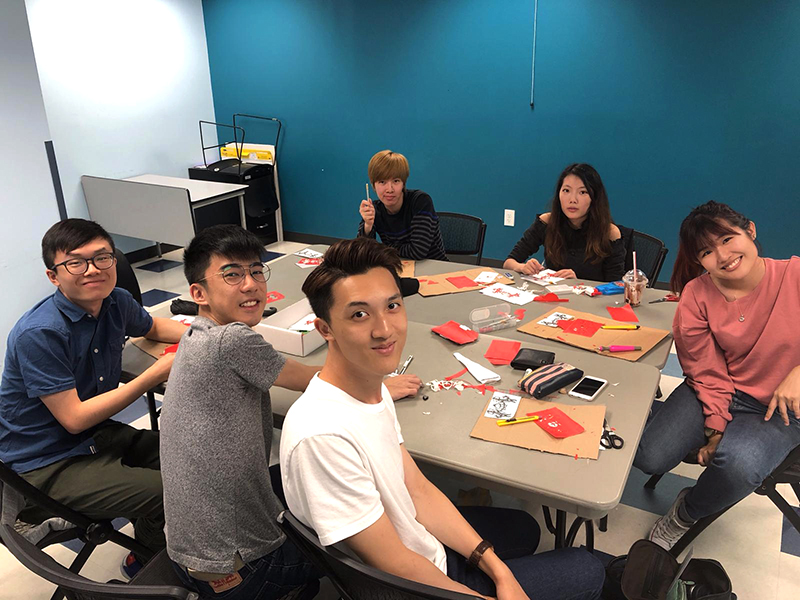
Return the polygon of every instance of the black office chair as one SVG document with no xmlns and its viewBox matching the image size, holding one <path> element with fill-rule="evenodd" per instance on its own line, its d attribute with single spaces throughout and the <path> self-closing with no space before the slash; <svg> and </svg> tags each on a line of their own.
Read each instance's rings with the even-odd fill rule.
<svg viewBox="0 0 800 600">
<path fill-rule="evenodd" d="M 477 255 L 476 264 L 480 265 L 486 232 L 486 224 L 479 218 L 465 214 L 446 212 L 438 212 L 439 224 L 446 254 L 463 255 Z"/>
<path fill-rule="evenodd" d="M 141 305 L 143 304 L 141 291 L 133 269 L 124 253 L 119 248 L 115 248 L 115 254 L 117 261 L 116 270 L 117 268 L 117 286 L 126 290 L 131 293 L 135 300 Z"/>
<path fill-rule="evenodd" d="M 52 600 L 59 600 L 64 597 L 64 589 L 70 590 L 71 576 L 78 581 L 89 581 L 77 575 L 97 546 L 109 541 L 136 553 L 141 559 L 149 562 L 154 553 L 134 539 L 114 529 L 110 521 L 92 519 L 58 502 L 29 483 L 0 460 L 0 530 L 3 542 L 22 564 L 46 579 L 61 586 L 52 596 Z M 77 539 L 85 543 L 69 567 L 59 565 L 57 569 L 50 564 L 51 558 L 41 550 L 50 545 Z M 38 532 L 32 527 L 28 527 L 28 535 L 38 538 L 34 543 L 16 529 L 24 530 L 24 524 L 17 521 L 17 517 L 24 507 L 26 500 L 50 514 L 55 520 L 46 521 Z M 41 571 L 34 567 L 41 563 Z M 86 596 L 88 597 L 115 597 L 108 596 Z M 51 572 L 56 579 L 48 577 Z"/>
<path fill-rule="evenodd" d="M 313 532 L 299 521 L 288 511 L 284 511 L 279 515 L 278 520 L 285 534 L 315 565 L 320 571 L 330 579 L 343 600 L 414 600 L 418 599 L 439 600 L 477 600 L 476 596 L 436 588 L 389 574 L 370 567 L 350 557 L 333 547 L 323 547 Z"/>
<path fill-rule="evenodd" d="M 143 305 L 141 291 L 133 269 L 124 253 L 117 247 L 114 252 L 117 259 L 117 286 L 128 291 L 140 305 Z M 164 386 L 162 384 L 152 389 L 147 391 L 145 395 L 149 413 L 152 430 L 158 431 L 158 417 L 161 411 L 157 408 L 154 393 L 164 394 Z M 122 383 L 126 383 L 131 380 L 123 373 L 121 380 Z"/>
<path fill-rule="evenodd" d="M 619 227 L 625 237 L 625 231 L 631 232 L 631 241 L 630 245 L 626 243 L 626 255 L 625 268 L 626 272 L 633 268 L 633 261 L 632 252 L 637 251 L 637 268 L 645 273 L 648 278 L 648 287 L 653 287 L 657 281 L 668 251 L 664 243 L 660 240 L 647 234 L 627 228 Z"/>
<path fill-rule="evenodd" d="M 800 503 L 800 445 L 793 449 L 782 463 L 769 475 L 755 491 L 756 494 L 767 496 L 784 515 L 795 529 L 800 533 L 800 516 L 788 503 L 775 487 L 779 484 L 789 484 Z M 708 527 L 717 519 L 735 505 L 734 504 L 714 514 L 698 520 L 680 539 L 670 551 L 673 556 L 677 557 Z M 656 474 L 651 477 L 645 485 L 645 488 L 653 490 L 664 474 Z M 697 462 L 686 456 L 685 462 Z"/>
</svg>

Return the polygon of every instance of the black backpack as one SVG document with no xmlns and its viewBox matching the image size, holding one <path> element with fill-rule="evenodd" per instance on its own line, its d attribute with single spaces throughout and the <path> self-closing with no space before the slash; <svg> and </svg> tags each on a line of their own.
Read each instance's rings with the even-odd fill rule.
<svg viewBox="0 0 800 600">
<path fill-rule="evenodd" d="M 651 541 L 639 540 L 633 544 L 627 555 L 614 558 L 606 568 L 606 579 L 602 597 L 607 600 L 736 600 L 729 577 L 720 563 L 710 559 L 690 559 L 684 570 L 680 573 L 681 565 L 670 553 Z"/>
</svg>

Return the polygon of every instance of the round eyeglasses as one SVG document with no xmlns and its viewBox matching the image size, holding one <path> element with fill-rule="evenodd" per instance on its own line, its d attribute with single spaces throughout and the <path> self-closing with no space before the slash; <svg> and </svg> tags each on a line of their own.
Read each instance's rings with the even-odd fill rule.
<svg viewBox="0 0 800 600">
<path fill-rule="evenodd" d="M 97 270 L 108 270 L 116 263 L 116 256 L 112 253 L 100 253 L 89 259 L 79 258 L 73 258 L 63 262 L 53 265 L 50 270 L 55 271 L 59 266 L 63 266 L 70 274 L 77 275 L 81 275 L 87 272 L 90 262 Z"/>
<path fill-rule="evenodd" d="M 261 263 L 256 263 L 249 266 L 235 265 L 229 265 L 219 272 L 208 276 L 221 275 L 224 282 L 230 285 L 235 286 L 240 285 L 244 280 L 247 272 L 249 273 L 253 280 L 259 283 L 264 283 L 269 280 L 270 270 L 267 264 Z M 198 280 L 198 282 L 208 279 L 208 277 Z"/>
</svg>

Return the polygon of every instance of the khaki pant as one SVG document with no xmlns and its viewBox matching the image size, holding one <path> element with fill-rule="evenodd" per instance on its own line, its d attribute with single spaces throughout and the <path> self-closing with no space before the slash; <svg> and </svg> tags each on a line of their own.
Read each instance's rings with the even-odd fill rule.
<svg viewBox="0 0 800 600">
<path fill-rule="evenodd" d="M 68 458 L 46 466 L 21 474 L 23 478 L 48 495 L 74 510 L 94 519 L 109 519 L 124 517 L 134 524 L 136 540 L 155 551 L 165 548 L 163 496 L 159 457 L 159 441 L 158 432 L 136 429 L 124 424 L 112 422 L 99 427 L 93 435 L 97 454 Z M 40 508 L 29 505 L 18 515 L 20 520 L 31 523 L 38 523 L 52 516 Z"/>
</svg>

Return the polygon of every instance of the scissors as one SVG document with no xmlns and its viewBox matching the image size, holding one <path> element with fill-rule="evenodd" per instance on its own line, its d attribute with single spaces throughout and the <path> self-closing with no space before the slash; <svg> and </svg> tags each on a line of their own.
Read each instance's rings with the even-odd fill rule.
<svg viewBox="0 0 800 600">
<path fill-rule="evenodd" d="M 649 302 L 649 304 L 664 302 L 675 302 L 679 301 L 679 297 L 673 294 L 669 294 L 664 297 Z"/>
<path fill-rule="evenodd" d="M 624 440 L 619 436 L 610 428 L 606 419 L 604 419 L 603 431 L 600 442 L 602 447 L 608 449 L 621 449 L 624 445 Z"/>
</svg>

